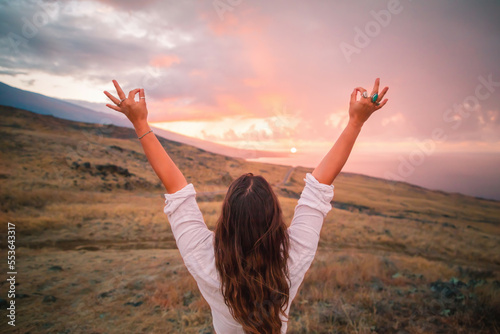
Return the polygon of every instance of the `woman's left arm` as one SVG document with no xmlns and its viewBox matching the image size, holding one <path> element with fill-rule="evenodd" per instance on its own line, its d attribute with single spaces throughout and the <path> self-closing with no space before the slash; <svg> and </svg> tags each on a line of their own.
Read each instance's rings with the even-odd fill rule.
<svg viewBox="0 0 500 334">
<path fill-rule="evenodd" d="M 108 108 L 121 112 L 126 115 L 128 119 L 132 122 L 138 137 L 143 136 L 140 140 L 141 144 L 149 162 L 169 194 L 174 193 L 183 188 L 188 184 L 184 176 L 169 156 L 153 132 L 148 133 L 151 129 L 147 121 L 148 114 L 145 99 L 144 89 L 135 89 L 130 92 L 127 98 L 121 88 L 115 80 L 113 80 L 119 99 L 116 98 L 107 91 L 104 92 L 116 105 L 107 104 Z M 139 92 L 139 102 L 135 101 L 135 95 Z"/>
</svg>

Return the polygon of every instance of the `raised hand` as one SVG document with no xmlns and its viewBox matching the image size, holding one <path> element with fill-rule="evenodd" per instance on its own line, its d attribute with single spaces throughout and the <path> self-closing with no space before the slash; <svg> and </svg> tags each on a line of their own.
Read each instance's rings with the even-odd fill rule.
<svg viewBox="0 0 500 334">
<path fill-rule="evenodd" d="M 381 108 L 387 103 L 388 99 L 382 100 L 387 92 L 389 87 L 385 87 L 379 94 L 379 89 L 380 79 L 376 78 L 374 86 L 370 95 L 368 95 L 367 90 L 361 87 L 356 87 L 351 95 L 349 111 L 349 122 L 354 125 L 358 126 L 362 126 L 366 120 L 370 117 L 372 113 Z M 358 92 L 360 92 L 361 96 L 360 100 L 357 99 Z"/>
<path fill-rule="evenodd" d="M 115 97 L 107 91 L 104 91 L 104 94 L 116 105 L 106 104 L 106 106 L 112 109 L 122 113 L 129 119 L 134 126 L 142 122 L 147 122 L 147 117 L 148 113 L 146 104 L 145 100 L 145 96 L 144 89 L 135 89 L 129 92 L 128 98 L 125 94 L 115 79 L 113 83 L 116 89 L 119 99 Z M 139 93 L 139 101 L 134 100 L 137 93 Z"/>
<path fill-rule="evenodd" d="M 370 97 L 364 88 L 360 87 L 355 88 L 351 95 L 349 111 L 349 123 L 339 137 L 331 149 L 311 174 L 321 183 L 329 185 L 333 182 L 344 166 L 351 152 L 356 139 L 360 132 L 363 124 L 371 115 L 372 113 L 381 108 L 387 103 L 388 99 L 382 100 L 388 90 L 387 86 L 378 94 L 380 78 L 377 78 Z M 357 94 L 359 91 L 362 95 L 361 99 L 357 101 Z"/>
<path fill-rule="evenodd" d="M 165 150 L 149 126 L 147 120 L 148 113 L 143 89 L 135 89 L 129 92 L 127 97 L 117 82 L 113 79 L 113 83 L 116 89 L 119 99 L 108 92 L 104 91 L 105 95 L 116 105 L 106 104 L 107 107 L 122 113 L 131 121 L 134 126 L 136 133 L 143 148 L 146 156 L 153 169 L 165 187 L 168 193 L 174 193 L 185 187 L 187 183 L 186 179 Z M 139 93 L 139 101 L 134 100 L 137 93 Z"/>
</svg>

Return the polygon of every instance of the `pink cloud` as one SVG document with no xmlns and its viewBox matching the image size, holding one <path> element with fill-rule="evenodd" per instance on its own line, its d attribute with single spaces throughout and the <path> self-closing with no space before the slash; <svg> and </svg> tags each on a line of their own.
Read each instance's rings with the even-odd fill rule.
<svg viewBox="0 0 500 334">
<path fill-rule="evenodd" d="M 155 57 L 151 59 L 150 63 L 151 65 L 156 67 L 167 68 L 173 65 L 173 64 L 177 64 L 181 62 L 179 58 L 177 56 L 173 55 L 161 55 L 159 56 L 155 56 Z"/>
</svg>

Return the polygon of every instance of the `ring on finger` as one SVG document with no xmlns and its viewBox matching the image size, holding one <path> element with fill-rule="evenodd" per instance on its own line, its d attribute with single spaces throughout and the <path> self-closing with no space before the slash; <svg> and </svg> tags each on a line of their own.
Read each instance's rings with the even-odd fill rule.
<svg viewBox="0 0 500 334">
<path fill-rule="evenodd" d="M 378 93 L 376 93 L 371 96 L 371 101 L 374 103 L 376 103 L 378 98 Z"/>
<path fill-rule="evenodd" d="M 368 98 L 367 90 L 366 92 L 365 90 L 362 94 L 362 97 L 367 98 Z"/>
<path fill-rule="evenodd" d="M 120 106 L 121 106 L 121 105 L 126 98 L 122 98 L 124 99 L 121 99 L 119 103 L 116 105 Z"/>
</svg>

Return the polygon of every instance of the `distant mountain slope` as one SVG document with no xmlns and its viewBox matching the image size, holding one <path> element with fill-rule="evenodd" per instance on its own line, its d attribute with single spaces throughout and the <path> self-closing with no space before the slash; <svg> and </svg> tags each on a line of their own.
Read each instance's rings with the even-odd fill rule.
<svg viewBox="0 0 500 334">
<path fill-rule="evenodd" d="M 147 160 L 140 143 L 133 129 L 125 127 L 71 121 L 49 115 L 44 115 L 10 107 L 0 106 L 0 149 L 2 177 L 23 184 L 22 188 L 29 189 L 40 186 L 50 188 L 67 189 L 98 190 L 127 189 L 160 190 L 162 187 Z M 185 144 L 164 138 L 157 132 L 157 137 L 173 159 L 183 171 L 187 179 L 195 183 L 200 191 L 221 191 L 236 177 L 249 170 L 259 170 L 258 166 L 266 166 L 266 164 L 248 162 L 240 158 L 234 158 L 217 154 Z M 262 170 L 263 174 L 274 184 L 281 181 L 289 167 L 272 165 L 269 172 Z M 113 169 L 109 172 L 103 172 L 98 168 Z M 271 175 L 275 170 L 281 170 L 275 176 Z M 113 167 L 98 167 L 112 164 Z"/>
<path fill-rule="evenodd" d="M 0 104 L 6 106 L 10 106 L 15 108 L 22 109 L 45 115 L 51 115 L 55 117 L 81 122 L 101 124 L 113 124 L 119 126 L 131 127 L 128 121 L 119 117 L 98 112 L 78 106 L 74 104 L 39 94 L 15 88 L 0 82 Z"/>
<path fill-rule="evenodd" d="M 12 87 L 0 82 L 0 105 L 7 106 L 30 111 L 36 113 L 74 121 L 98 124 L 111 124 L 124 127 L 132 128 L 130 122 L 122 115 L 116 115 L 99 112 L 70 103 L 65 101 Z M 187 144 L 215 153 L 222 154 L 233 157 L 247 158 L 251 157 L 253 158 L 273 156 L 274 157 L 283 155 L 275 152 L 268 152 L 259 150 L 235 148 L 191 137 L 186 136 L 162 129 L 152 127 L 157 134 L 167 139 Z"/>
<path fill-rule="evenodd" d="M 111 125 L 107 126 L 71 121 L 8 107 L 0 107 L 0 178 L 5 196 L 10 196 L 11 189 L 57 189 L 67 191 L 112 191 L 131 190 L 160 192 L 164 190 L 149 164 L 133 129 Z M 412 219 L 425 222 L 435 222 L 442 219 L 459 220 L 470 223 L 499 224 L 500 202 L 480 199 L 469 196 L 430 190 L 403 182 L 393 182 L 378 178 L 342 172 L 335 181 L 335 195 L 332 205 L 338 210 L 363 213 L 368 216 L 401 219 Z M 292 169 L 288 166 L 254 162 L 213 153 L 158 136 L 159 140 L 185 175 L 188 181 L 195 185 L 201 200 L 220 199 L 224 195 L 228 185 L 237 177 L 246 172 L 252 172 L 265 177 L 281 197 L 297 200 L 303 188 L 305 172 L 313 172 L 311 168 L 298 167 Z"/>
</svg>

